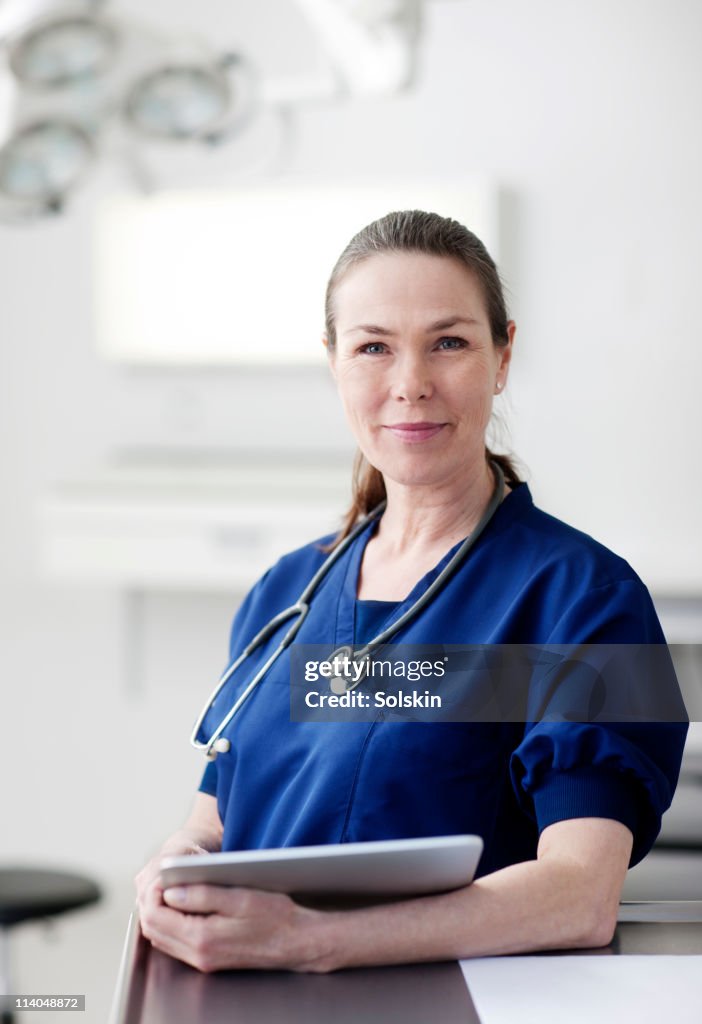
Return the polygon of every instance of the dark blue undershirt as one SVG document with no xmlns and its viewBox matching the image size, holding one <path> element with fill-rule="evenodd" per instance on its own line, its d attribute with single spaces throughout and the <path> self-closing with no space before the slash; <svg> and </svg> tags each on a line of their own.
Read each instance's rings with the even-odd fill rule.
<svg viewBox="0 0 702 1024">
<path fill-rule="evenodd" d="M 403 602 L 368 600 L 362 600 L 356 599 L 354 641 L 356 645 L 364 644 L 371 640 L 381 632 L 386 622 L 391 621 L 392 614 Z"/>
</svg>

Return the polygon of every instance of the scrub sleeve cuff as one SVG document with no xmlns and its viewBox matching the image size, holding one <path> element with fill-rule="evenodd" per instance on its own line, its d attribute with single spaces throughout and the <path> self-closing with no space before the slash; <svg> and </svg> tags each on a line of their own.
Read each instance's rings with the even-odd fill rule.
<svg viewBox="0 0 702 1024">
<path fill-rule="evenodd" d="M 595 817 L 615 819 L 623 823 L 636 837 L 639 823 L 639 796 L 635 780 L 619 772 L 608 773 L 596 768 L 581 768 L 573 770 L 549 772 L 531 793 L 539 832 L 555 822 L 572 818 Z"/>
<path fill-rule="evenodd" d="M 211 761 L 207 765 L 202 777 L 199 787 L 199 791 L 212 796 L 216 796 L 217 784 L 217 769 L 215 761 Z"/>
</svg>

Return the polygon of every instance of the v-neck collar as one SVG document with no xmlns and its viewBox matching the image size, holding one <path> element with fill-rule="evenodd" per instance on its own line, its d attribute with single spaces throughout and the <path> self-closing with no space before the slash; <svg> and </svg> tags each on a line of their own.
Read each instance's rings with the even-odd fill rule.
<svg viewBox="0 0 702 1024">
<path fill-rule="evenodd" d="M 356 603 L 361 562 L 367 545 L 378 526 L 380 518 L 371 521 L 354 542 L 347 560 L 337 608 L 334 641 L 335 646 L 354 644 Z M 527 483 L 520 483 L 502 502 L 476 543 L 476 547 L 484 542 L 486 538 L 505 528 L 528 507 L 533 504 Z M 415 585 L 405 599 L 397 604 L 379 630 L 385 629 L 391 620 L 398 620 L 419 598 L 437 577 L 463 542 L 463 537 Z M 476 548 L 472 548 L 467 557 L 471 557 Z"/>
</svg>

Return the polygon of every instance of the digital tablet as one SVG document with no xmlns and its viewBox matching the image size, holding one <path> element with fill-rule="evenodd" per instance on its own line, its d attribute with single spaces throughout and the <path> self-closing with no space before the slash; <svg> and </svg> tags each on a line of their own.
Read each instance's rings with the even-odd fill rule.
<svg viewBox="0 0 702 1024">
<path fill-rule="evenodd" d="M 179 885 L 204 883 L 223 886 L 241 886 L 286 893 L 303 900 L 334 903 L 375 902 L 453 890 L 471 884 L 483 847 L 482 839 L 474 835 L 453 835 L 449 836 L 281 848 L 167 857 L 161 863 L 160 877 L 164 888 Z"/>
</svg>

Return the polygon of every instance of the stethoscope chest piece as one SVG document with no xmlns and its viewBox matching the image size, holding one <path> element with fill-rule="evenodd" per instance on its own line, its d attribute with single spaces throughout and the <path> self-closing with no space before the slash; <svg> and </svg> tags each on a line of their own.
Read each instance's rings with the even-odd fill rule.
<svg viewBox="0 0 702 1024">
<path fill-rule="evenodd" d="M 356 656 L 352 645 L 344 645 L 333 651 L 328 660 L 334 670 L 329 680 L 329 686 L 332 693 L 340 696 L 355 688 L 369 674 L 370 658 L 366 649 Z"/>
</svg>

